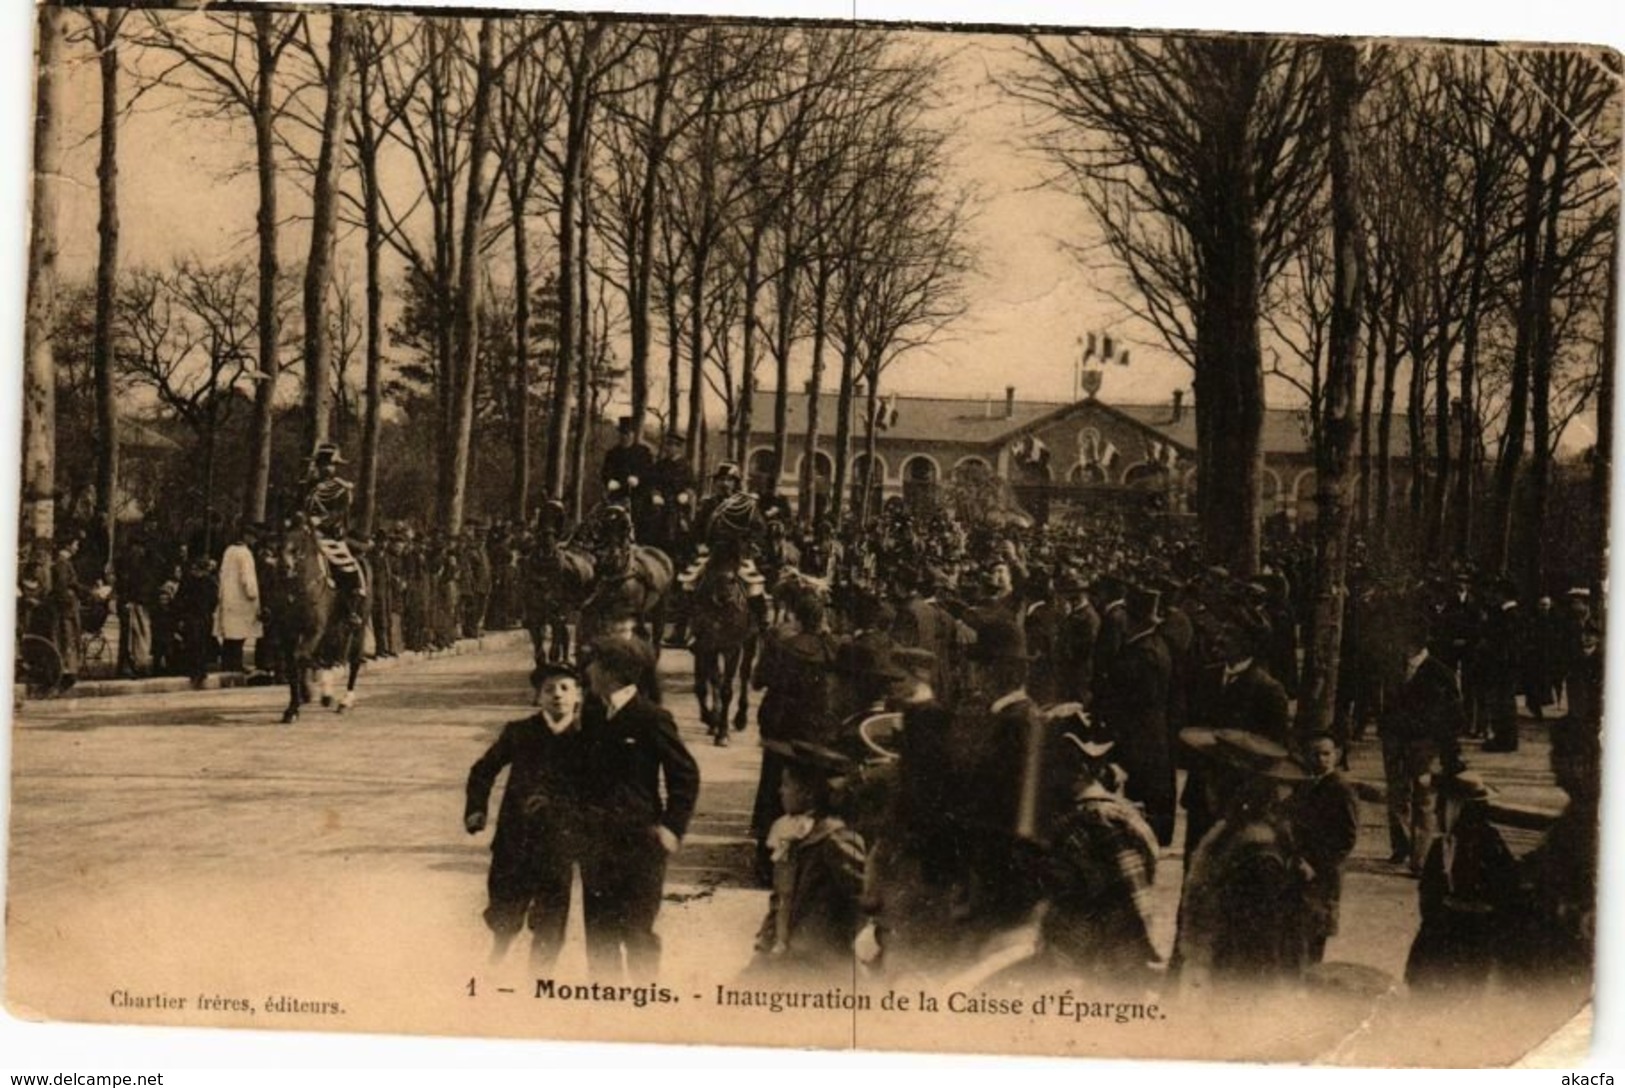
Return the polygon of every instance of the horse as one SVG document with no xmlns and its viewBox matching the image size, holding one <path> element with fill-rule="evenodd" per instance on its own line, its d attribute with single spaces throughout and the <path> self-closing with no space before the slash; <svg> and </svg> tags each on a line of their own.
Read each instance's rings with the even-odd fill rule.
<svg viewBox="0 0 1625 1088">
<path fill-rule="evenodd" d="M 684 492 L 676 501 L 660 501 L 652 505 L 645 517 L 647 533 L 639 529 L 638 539 L 666 554 L 672 561 L 675 570 L 684 571 L 693 560 L 696 550 L 693 530 L 694 510 L 691 492 Z M 685 594 L 677 594 L 668 599 L 664 617 L 674 632 L 673 646 L 687 645 L 687 620 Z"/>
<path fill-rule="evenodd" d="M 743 731 L 748 723 L 749 685 L 761 634 L 760 623 L 739 573 L 738 555 L 729 556 L 727 548 L 713 552 L 694 589 L 689 607 L 696 689 L 701 715 L 716 746 L 727 746 L 729 738 L 728 716 L 736 680 L 740 697 L 732 724 L 735 731 Z M 714 691 L 718 699 L 713 703 L 710 697 Z"/>
<path fill-rule="evenodd" d="M 674 563 L 665 553 L 653 547 L 623 541 L 605 546 L 595 558 L 591 585 L 580 607 L 578 640 L 583 647 L 607 631 L 612 621 L 623 616 L 634 616 L 640 634 L 649 641 L 658 659 L 663 635 L 665 609 L 675 576 Z"/>
<path fill-rule="evenodd" d="M 569 660 L 571 653 L 570 617 L 580 608 L 594 580 L 594 560 L 587 552 L 544 537 L 525 559 L 523 570 L 523 623 L 532 639 L 534 663 Z"/>
<path fill-rule="evenodd" d="M 316 532 L 307 524 L 299 523 L 287 531 L 278 550 L 279 563 L 272 601 L 278 624 L 283 667 L 289 681 L 290 699 L 281 721 L 288 725 L 298 720 L 300 707 L 309 700 L 308 672 L 318 670 L 323 706 L 332 704 L 328 669 L 340 663 L 348 665 L 347 685 L 335 708 L 341 714 L 354 706 L 354 691 L 362 660 L 363 629 L 340 611 L 339 591 L 331 579 Z"/>
</svg>

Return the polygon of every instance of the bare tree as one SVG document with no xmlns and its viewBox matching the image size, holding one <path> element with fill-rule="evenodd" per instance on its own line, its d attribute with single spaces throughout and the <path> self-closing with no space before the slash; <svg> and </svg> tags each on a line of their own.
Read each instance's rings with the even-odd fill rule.
<svg viewBox="0 0 1625 1088">
<path fill-rule="evenodd" d="M 1135 292 L 1128 305 L 1194 368 L 1199 472 L 1197 506 L 1206 552 L 1237 571 L 1252 572 L 1258 563 L 1263 375 L 1259 328 L 1260 296 L 1300 243 L 1321 181 L 1322 135 L 1315 48 L 1292 40 L 1239 37 L 1031 37 L 1026 40 L 1032 69 L 1010 82 L 1012 93 L 1044 109 L 1049 120 L 1037 141 L 1061 171 L 1060 180 L 1080 195 Z"/>
<path fill-rule="evenodd" d="M 256 218 L 259 257 L 257 386 L 250 479 L 245 495 L 244 515 L 251 521 L 264 521 L 269 488 L 275 396 L 280 367 L 277 303 L 279 217 L 277 194 L 277 124 L 307 86 L 303 80 L 281 78 L 279 70 L 287 50 L 297 41 L 305 15 L 258 9 L 248 12 L 148 13 L 143 43 L 167 51 L 184 63 L 178 71 L 192 77 L 179 83 L 204 115 L 216 117 L 244 116 L 253 126 L 259 200 Z"/>
<path fill-rule="evenodd" d="M 22 483 L 25 518 L 22 542 L 49 544 L 54 536 L 55 439 L 55 365 L 53 338 L 56 317 L 58 213 L 57 185 L 60 179 L 62 108 L 59 65 L 63 33 L 61 8 L 42 4 L 38 13 L 31 224 L 25 328 L 25 367 Z"/>
<path fill-rule="evenodd" d="M 532 258 L 528 218 L 538 187 L 544 142 L 560 120 L 556 77 L 547 69 L 543 49 L 545 37 L 535 49 L 516 50 L 506 78 L 500 81 L 495 105 L 494 152 L 506 193 L 513 253 L 514 311 L 513 401 L 510 416 L 510 437 L 513 468 L 508 512 L 515 523 L 523 524 L 528 518 L 532 455 L 530 410 L 532 322 Z M 516 33 L 510 24 L 508 34 Z"/>
<path fill-rule="evenodd" d="M 1355 116 L 1359 106 L 1361 87 L 1357 46 L 1349 41 L 1323 44 L 1321 68 L 1326 90 L 1331 208 L 1332 300 L 1323 405 L 1318 430 L 1323 439 L 1317 445 L 1317 581 L 1310 668 L 1298 711 L 1302 736 L 1331 729 L 1337 704 L 1355 477 L 1354 449 L 1358 341 L 1364 308 L 1365 252 Z"/>
<path fill-rule="evenodd" d="M 325 96 L 321 125 L 320 150 L 314 176 L 311 237 L 303 287 L 306 434 L 310 448 L 329 439 L 332 408 L 328 375 L 331 351 L 326 306 L 333 279 L 332 270 L 338 220 L 338 192 L 345 144 L 344 131 L 352 89 L 350 74 L 352 58 L 350 13 L 336 7 L 329 18 L 329 37 L 326 62 L 322 75 Z"/>
</svg>

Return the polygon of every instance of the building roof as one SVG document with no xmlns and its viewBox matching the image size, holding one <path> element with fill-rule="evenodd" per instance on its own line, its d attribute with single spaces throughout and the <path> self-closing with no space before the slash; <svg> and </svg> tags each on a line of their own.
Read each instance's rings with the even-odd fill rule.
<svg viewBox="0 0 1625 1088">
<path fill-rule="evenodd" d="M 897 395 L 897 424 L 878 433 L 888 442 L 912 442 L 941 441 L 969 443 L 991 443 L 1049 415 L 1063 405 L 1048 401 L 1014 401 L 1013 414 L 1007 417 L 1004 397 L 997 400 Z M 772 390 L 756 390 L 752 406 L 753 434 L 772 434 L 776 393 Z M 788 396 L 788 428 L 791 435 L 806 433 L 808 395 L 795 391 Z M 838 399 L 834 392 L 821 393 L 820 430 L 831 432 Z M 862 419 L 861 403 L 853 418 Z"/>
<path fill-rule="evenodd" d="M 944 442 L 991 445 L 1012 439 L 1077 405 L 1068 402 L 896 395 L 897 420 L 895 424 L 877 434 L 886 444 Z M 1196 450 L 1196 413 L 1188 400 L 1176 423 L 1171 403 L 1123 403 L 1100 400 L 1095 403 L 1157 433 L 1187 451 Z M 1262 439 L 1264 454 L 1309 455 L 1307 410 L 1303 408 L 1266 408 Z M 753 434 L 771 434 L 775 395 L 773 390 L 756 390 L 752 408 Z M 801 391 L 788 396 L 790 435 L 806 433 L 808 396 Z M 1402 459 L 1410 454 L 1407 416 L 1396 412 L 1392 422 L 1393 452 Z M 822 393 L 820 431 L 832 433 L 837 399 L 833 392 Z"/>
</svg>

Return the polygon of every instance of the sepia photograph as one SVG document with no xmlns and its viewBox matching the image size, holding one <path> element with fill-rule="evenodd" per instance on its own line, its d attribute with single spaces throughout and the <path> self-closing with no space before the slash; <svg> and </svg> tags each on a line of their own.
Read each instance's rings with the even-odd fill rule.
<svg viewBox="0 0 1625 1088">
<path fill-rule="evenodd" d="M 20 437 L 2 976 L 5 1011 L 20 1022 L 957 1054 L 1450 1068 L 1585 1061 L 1596 976 L 1625 61 L 1613 45 L 1493 40 L 1465 24 L 1444 38 L 863 20 L 274 3 L 42 3 L 35 7 L 29 141 L 12 143 L 20 191 Z"/>
</svg>

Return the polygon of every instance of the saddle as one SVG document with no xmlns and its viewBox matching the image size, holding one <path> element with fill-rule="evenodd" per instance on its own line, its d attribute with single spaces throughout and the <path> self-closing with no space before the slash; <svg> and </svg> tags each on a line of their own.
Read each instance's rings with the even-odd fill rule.
<svg viewBox="0 0 1625 1088">
<path fill-rule="evenodd" d="M 365 595 L 368 589 L 365 571 L 356 558 L 345 540 L 317 535 L 318 553 L 323 565 L 324 579 L 330 587 L 338 588 L 339 579 L 334 576 L 334 571 L 347 575 L 355 587 L 357 595 Z"/>
</svg>

